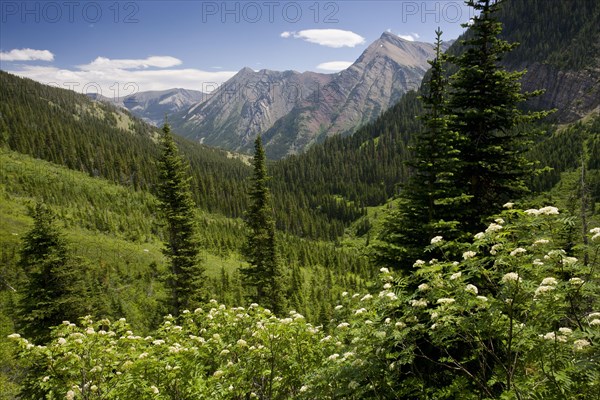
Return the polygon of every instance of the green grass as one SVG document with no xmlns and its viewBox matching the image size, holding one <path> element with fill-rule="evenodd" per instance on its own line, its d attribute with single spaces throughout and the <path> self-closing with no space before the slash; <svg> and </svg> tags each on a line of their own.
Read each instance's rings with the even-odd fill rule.
<svg viewBox="0 0 600 400">
<path fill-rule="evenodd" d="M 125 307 L 134 318 L 142 318 L 136 307 L 148 307 L 148 300 L 142 293 L 152 291 L 157 297 L 153 301 L 164 295 L 164 288 L 158 277 L 166 272 L 166 260 L 162 253 L 162 230 L 155 197 L 147 192 L 137 191 L 51 163 L 0 148 L 0 222 L 1 255 L 8 278 L 15 280 L 19 277 L 16 265 L 22 235 L 30 229 L 33 220 L 28 216 L 28 207 L 42 199 L 54 212 L 74 255 L 83 257 L 114 293 L 119 293 L 120 307 Z M 245 264 L 240 250 L 245 240 L 245 228 L 242 221 L 198 210 L 199 231 L 202 247 L 201 256 L 212 291 L 223 270 L 231 277 L 240 266 Z M 358 252 L 345 246 L 336 246 L 331 243 L 307 240 L 288 235 L 278 234 L 283 261 L 286 266 L 299 265 L 308 281 L 316 268 L 324 268 L 335 271 L 340 277 L 345 273 L 359 274 L 365 263 L 357 260 Z"/>
</svg>

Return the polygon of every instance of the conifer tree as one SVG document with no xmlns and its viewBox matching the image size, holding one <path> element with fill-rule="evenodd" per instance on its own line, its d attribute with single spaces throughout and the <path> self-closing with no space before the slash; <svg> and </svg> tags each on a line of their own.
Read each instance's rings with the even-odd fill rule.
<svg viewBox="0 0 600 400">
<path fill-rule="evenodd" d="M 247 290 L 247 294 L 250 300 L 270 309 L 276 313 L 283 311 L 286 307 L 284 295 L 285 291 L 284 276 L 279 260 L 275 235 L 275 224 L 270 192 L 267 184 L 269 178 L 267 174 L 265 155 L 260 134 L 255 141 L 254 169 L 250 191 L 250 205 L 246 215 L 246 221 L 249 231 L 244 251 L 245 258 L 250 265 L 241 269 L 243 283 Z"/>
<path fill-rule="evenodd" d="M 413 159 L 406 163 L 413 169 L 399 196 L 398 207 L 387 215 L 380 239 L 374 246 L 376 259 L 383 265 L 398 268 L 408 269 L 433 237 L 441 236 L 445 239 L 456 239 L 461 233 L 460 215 L 468 198 L 463 192 L 463 188 L 456 184 L 461 165 L 459 146 L 461 137 L 450 128 L 450 118 L 447 114 L 446 96 L 447 80 L 444 69 L 446 57 L 441 50 L 441 39 L 442 31 L 438 28 L 437 32 L 435 60 L 429 61 L 431 66 L 429 80 L 424 83 L 421 99 L 424 105 L 423 129 L 415 133 L 412 139 Z"/>
<path fill-rule="evenodd" d="M 158 197 L 166 228 L 166 243 L 163 251 L 169 261 L 170 272 L 168 282 L 171 293 L 169 306 L 172 314 L 177 316 L 184 308 L 191 308 L 198 304 L 203 298 L 204 276 L 204 269 L 201 265 L 199 257 L 200 243 L 197 234 L 197 225 L 195 215 L 195 204 L 192 197 L 187 165 L 179 154 L 168 124 L 164 123 L 160 140 L 162 153 L 159 163 L 159 170 L 160 182 L 158 190 Z"/>
<path fill-rule="evenodd" d="M 19 264 L 27 278 L 23 294 L 20 300 L 18 323 L 24 334 L 36 342 L 43 343 L 49 339 L 50 327 L 56 326 L 65 320 L 75 321 L 90 312 L 86 304 L 86 290 L 84 264 L 70 255 L 64 238 L 54 222 L 54 217 L 50 210 L 42 203 L 37 203 L 32 211 L 35 226 L 24 236 L 20 254 Z"/>
<path fill-rule="evenodd" d="M 473 20 L 466 40 L 461 41 L 464 49 L 460 56 L 451 57 L 450 61 L 458 66 L 458 72 L 451 77 L 451 87 L 448 107 L 453 115 L 451 127 L 461 135 L 460 157 L 463 164 L 459 183 L 470 197 L 467 207 L 468 214 L 464 220 L 468 231 L 478 230 L 481 219 L 500 210 L 502 204 L 527 192 L 525 182 L 534 165 L 523 156 L 533 136 L 531 127 L 524 127 L 525 123 L 544 117 L 549 112 L 522 112 L 522 103 L 541 92 L 521 93 L 520 79 L 526 71 L 508 72 L 500 64 L 504 56 L 518 45 L 501 39 L 502 25 L 497 19 L 496 15 L 502 2 L 495 0 L 468 0 L 467 4 L 478 14 Z"/>
</svg>

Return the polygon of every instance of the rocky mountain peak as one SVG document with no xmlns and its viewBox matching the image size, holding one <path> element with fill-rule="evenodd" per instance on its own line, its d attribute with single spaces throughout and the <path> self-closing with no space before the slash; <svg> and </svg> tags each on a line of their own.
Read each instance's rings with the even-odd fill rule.
<svg viewBox="0 0 600 400">
<path fill-rule="evenodd" d="M 349 133 L 358 126 L 370 121 L 396 102 L 409 90 L 416 89 L 429 66 L 427 62 L 434 54 L 433 44 L 407 41 L 389 32 L 385 32 L 367 47 L 356 61 L 347 69 L 335 74 L 325 74 L 316 72 L 276 71 L 265 69 L 258 71 L 245 67 L 211 94 L 210 99 L 190 106 L 184 111 L 174 115 L 171 121 L 178 133 L 206 144 L 238 151 L 251 150 L 254 138 L 262 132 L 267 153 L 272 159 L 302 151 L 309 146 L 327 136 Z"/>
</svg>

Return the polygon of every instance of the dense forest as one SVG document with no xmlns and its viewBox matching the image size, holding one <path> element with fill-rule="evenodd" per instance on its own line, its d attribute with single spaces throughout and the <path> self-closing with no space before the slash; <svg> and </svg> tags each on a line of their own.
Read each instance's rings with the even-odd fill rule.
<svg viewBox="0 0 600 400">
<path fill-rule="evenodd" d="M 267 161 L 259 135 L 252 156 L 229 153 L 180 139 L 167 124 L 155 129 L 116 107 L 0 71 L 0 166 L 0 399 L 434 399 L 591 399 L 600 397 L 600 217 L 600 115 L 591 113 L 575 123 L 557 124 L 552 110 L 532 109 L 527 102 L 541 93 L 522 91 L 522 61 L 533 60 L 575 70 L 593 67 L 599 6 L 585 1 L 565 19 L 566 3 L 528 8 L 526 0 L 468 0 L 476 15 L 468 30 L 446 54 L 441 51 L 443 32 L 437 29 L 437 55 L 419 91 L 406 94 L 396 105 L 348 137 L 333 137 L 301 154 L 276 162 Z M 528 26 L 526 9 L 536 11 Z"/>
</svg>

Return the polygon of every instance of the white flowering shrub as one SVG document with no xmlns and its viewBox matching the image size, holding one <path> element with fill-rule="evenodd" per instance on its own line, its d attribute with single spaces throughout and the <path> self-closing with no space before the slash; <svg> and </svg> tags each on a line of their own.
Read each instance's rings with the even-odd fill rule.
<svg viewBox="0 0 600 400">
<path fill-rule="evenodd" d="M 327 327 L 314 327 L 295 311 L 281 318 L 255 305 L 246 308 L 228 308 L 213 301 L 202 309 L 183 313 L 177 320 L 169 316 L 152 336 L 138 337 L 124 320 L 115 321 L 83 319 L 79 325 L 67 322 L 55 328 L 52 341 L 45 346 L 35 346 L 17 334 L 11 335 L 20 348 L 20 356 L 31 364 L 24 385 L 23 399 L 46 399 L 386 399 L 409 398 L 462 399 L 500 398 L 505 399 L 593 399 L 600 394 L 600 228 L 589 231 L 589 245 L 568 252 L 560 248 L 565 224 L 569 223 L 554 206 L 522 211 L 510 206 L 484 231 L 474 236 L 473 243 L 455 260 L 418 260 L 410 277 L 399 277 L 382 267 L 378 289 L 372 293 L 342 293 L 341 302 L 334 307 L 334 315 Z M 430 245 L 440 249 L 457 245 L 436 237 Z"/>
<path fill-rule="evenodd" d="M 317 368 L 323 360 L 321 340 L 324 336 L 320 329 L 312 326 L 300 314 L 292 313 L 287 318 L 277 318 L 267 310 L 252 305 L 249 309 L 226 307 L 212 302 L 207 310 L 200 309 L 184 313 L 178 321 L 168 316 L 155 335 L 146 337 L 136 336 L 124 320 L 113 322 L 107 320 L 95 321 L 85 317 L 79 325 L 67 322 L 55 329 L 52 342 L 45 346 L 35 346 L 16 334 L 12 336 L 21 348 L 21 356 L 29 359 L 35 372 L 29 376 L 25 384 L 27 397 L 34 399 L 50 398 L 55 399 L 196 399 L 295 398 L 302 387 L 304 374 Z"/>
<path fill-rule="evenodd" d="M 556 208 L 550 207 L 524 212 L 511 207 L 475 239 L 459 260 L 418 260 L 410 277 L 400 278 L 382 270 L 382 292 L 371 297 L 346 295 L 337 307 L 328 343 L 335 343 L 335 353 L 307 380 L 306 399 L 386 399 L 409 398 L 462 399 L 498 398 L 509 399 L 595 399 L 600 392 L 600 316 L 599 263 L 597 242 L 577 251 L 589 255 L 588 263 L 556 247 L 565 223 Z M 435 237 L 431 246 L 445 246 L 441 239 Z M 591 229 L 590 236 L 598 234 L 600 229 Z"/>
<path fill-rule="evenodd" d="M 577 249 L 578 253 L 588 255 L 588 263 L 557 247 L 565 222 L 555 207 L 545 207 L 541 209 L 522 211 L 509 208 L 483 232 L 476 235 L 470 249 L 464 252 L 462 259 L 417 263 L 414 273 L 398 288 L 401 305 L 395 310 L 387 310 L 396 316 L 389 323 L 393 326 L 400 323 L 404 330 L 396 332 L 388 350 L 391 357 L 386 380 L 396 382 L 394 396 L 416 398 L 557 398 L 584 399 L 597 397 L 600 392 L 600 322 L 597 318 L 600 306 L 598 243 L 594 242 L 587 248 Z M 596 229 L 591 229 L 590 236 L 596 234 Z"/>
</svg>

